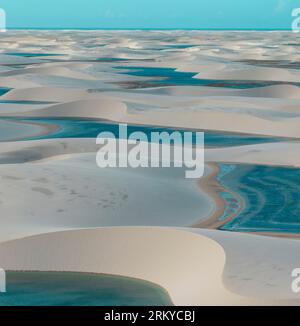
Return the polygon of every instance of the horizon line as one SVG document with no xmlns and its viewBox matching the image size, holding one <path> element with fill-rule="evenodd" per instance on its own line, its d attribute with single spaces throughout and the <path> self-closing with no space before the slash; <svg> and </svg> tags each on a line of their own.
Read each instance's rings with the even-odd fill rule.
<svg viewBox="0 0 300 326">
<path fill-rule="evenodd" d="M 6 30 L 63 30 L 61 31 L 68 30 L 118 30 L 122 31 L 131 30 L 150 30 L 148 31 L 155 30 L 159 31 L 162 30 L 181 30 L 210 31 L 289 31 L 293 32 L 291 28 L 182 28 L 178 27 L 174 28 L 141 28 L 137 27 L 127 28 L 119 28 L 89 27 L 81 27 L 83 28 L 77 27 L 6 27 Z"/>
</svg>

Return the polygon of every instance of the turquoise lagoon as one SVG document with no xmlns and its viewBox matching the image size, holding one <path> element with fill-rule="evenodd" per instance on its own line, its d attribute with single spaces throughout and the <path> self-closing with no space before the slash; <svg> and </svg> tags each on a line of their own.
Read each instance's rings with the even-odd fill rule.
<svg viewBox="0 0 300 326">
<path fill-rule="evenodd" d="M 6 52 L 5 55 L 16 56 L 29 58 L 40 57 L 46 57 L 59 56 L 62 54 L 45 53 L 39 53 L 21 52 Z"/>
<path fill-rule="evenodd" d="M 0 119 L 0 142 L 12 141 L 17 140 L 22 140 L 26 139 L 35 135 L 37 136 L 45 132 L 45 127 L 42 126 L 37 124 L 25 123 L 21 123 L 17 121 L 19 120 L 11 120 Z"/>
<path fill-rule="evenodd" d="M 6 93 L 11 89 L 8 88 L 0 87 L 0 96 L 4 95 Z"/>
<path fill-rule="evenodd" d="M 5 120 L 11 123 L 15 122 L 19 122 L 20 131 L 24 127 L 27 131 L 28 124 L 44 126 L 45 127 L 56 126 L 49 133 L 32 136 L 33 132 L 24 137 L 23 140 L 53 139 L 54 138 L 96 138 L 100 132 L 112 132 L 118 137 L 119 124 L 115 123 L 111 123 L 106 121 L 94 120 L 66 119 L 56 118 L 51 119 L 37 118 L 8 118 L 10 119 L 0 118 L 0 124 L 3 120 L 3 125 L 5 125 Z M 209 131 L 205 131 L 205 147 L 226 147 L 275 142 L 280 141 L 280 138 L 235 134 Z M 177 129 L 177 130 L 165 128 L 152 127 L 132 125 L 128 125 L 128 134 L 138 131 L 142 131 L 150 138 L 152 132 L 161 132 L 166 131 L 170 132 L 179 131 L 182 135 L 185 130 Z M 9 137 L 15 137 L 15 132 L 8 129 L 5 134 L 5 141 L 9 140 Z M 3 141 L 3 139 L 0 132 L 0 141 Z M 193 139 L 193 144 L 195 141 L 195 136 Z M 27 125 L 23 124 L 21 123 L 27 123 Z"/>
<path fill-rule="evenodd" d="M 7 272 L 7 293 L 0 294 L 0 306 L 134 306 L 138 305 L 143 306 L 169 306 L 173 305 L 167 292 L 163 289 L 155 284 L 140 280 L 118 276 L 107 275 L 101 274 L 49 272 Z"/>
<path fill-rule="evenodd" d="M 217 178 L 221 185 L 225 188 L 224 192 L 220 194 L 226 206 L 225 213 L 220 219 L 225 220 L 229 215 L 235 211 L 237 216 L 220 228 L 227 231 L 246 232 L 266 232 L 289 233 L 300 233 L 300 169 L 283 167 L 277 167 L 240 164 L 220 164 L 220 173 Z"/>
<path fill-rule="evenodd" d="M 228 80 L 223 80 L 205 79 L 193 78 L 199 73 L 177 71 L 173 68 L 147 67 L 125 66 L 119 66 L 114 68 L 119 69 L 121 73 L 133 76 L 153 78 L 153 80 L 149 80 L 140 82 L 136 82 L 138 88 L 157 87 L 172 85 L 181 86 L 199 86 L 218 87 L 238 89 L 243 89 L 263 87 L 275 85 L 280 85 L 287 84 L 294 85 L 300 87 L 300 83 L 294 82 L 268 81 Z M 201 76 L 201 72 L 199 75 Z"/>
</svg>

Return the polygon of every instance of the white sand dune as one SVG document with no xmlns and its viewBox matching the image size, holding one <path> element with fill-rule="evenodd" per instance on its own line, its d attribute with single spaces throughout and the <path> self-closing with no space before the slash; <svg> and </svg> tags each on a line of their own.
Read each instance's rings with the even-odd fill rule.
<svg viewBox="0 0 300 326">
<path fill-rule="evenodd" d="M 167 289 L 175 305 L 300 305 L 300 295 L 291 291 L 291 271 L 300 265 L 299 242 L 295 240 L 190 228 L 211 216 L 215 209 L 215 201 L 198 186 L 196 180 L 185 180 L 183 169 L 99 169 L 95 163 L 97 147 L 94 139 L 50 139 L 36 141 L 0 142 L 0 267 L 8 270 L 29 271 L 69 271 L 113 274 L 139 278 L 156 283 Z M 219 131 L 258 135 L 287 137 L 284 141 L 222 148 L 207 148 L 205 154 L 207 163 L 225 162 L 300 167 L 300 143 L 291 138 L 300 138 L 299 86 L 300 76 L 299 37 L 291 33 L 233 33 L 190 31 L 9 31 L 1 36 L 0 73 L 0 88 L 13 88 L 0 97 L 0 126 L 6 125 L 5 136 L 17 134 L 18 122 L 5 118 L 49 118 L 105 120 L 140 125 Z M 121 67 L 172 68 L 178 72 L 190 72 L 183 85 L 159 76 L 135 76 Z M 194 86 L 197 79 L 276 82 L 281 85 L 243 89 L 229 88 L 219 83 L 216 87 Z M 18 131 L 28 133 L 41 127 L 36 124 Z M 52 104 L 30 104 L 30 101 L 44 101 Z M 45 136 L 52 126 L 48 130 L 41 128 Z"/>
<path fill-rule="evenodd" d="M 65 157 L 72 154 L 89 153 L 94 153 L 94 157 L 96 157 L 96 153 L 99 148 L 94 139 L 74 139 L 71 138 L 67 139 L 49 139 L 33 141 L 6 142 L 2 142 L 0 148 L 0 164 L 16 164 L 21 163 L 38 161 L 42 160 L 59 158 L 60 156 Z"/>
<path fill-rule="evenodd" d="M 33 117 L 69 117 L 106 119 L 118 122 L 225 131 L 288 137 L 299 137 L 299 123 L 298 100 L 300 96 L 299 86 L 284 84 L 288 82 L 300 82 L 299 69 L 291 69 L 298 65 L 291 45 L 286 45 L 278 55 L 275 42 L 285 42 L 286 34 L 275 35 L 251 34 L 252 41 L 245 43 L 240 35 L 224 35 L 220 33 L 213 34 L 173 35 L 157 33 L 134 33 L 134 38 L 126 33 L 120 36 L 112 32 L 106 34 L 90 32 L 91 41 L 86 40 L 87 34 L 78 32 L 75 39 L 72 33 L 61 33 L 62 40 L 53 43 L 49 32 L 40 32 L 33 36 L 27 34 L 22 38 L 15 33 L 9 34 L 6 41 L 9 45 L 15 38 L 18 42 L 17 47 L 21 56 L 2 55 L 7 66 L 7 72 L 3 71 L 0 78 L 1 85 L 15 88 L 1 97 L 5 100 L 21 101 L 26 100 L 54 101 L 60 104 L 33 110 L 15 110 L 11 113 L 6 110 L 0 114 L 11 116 L 21 115 Z M 171 86 L 145 89 L 124 90 L 121 84 L 125 82 L 132 86 L 152 79 L 148 77 L 127 75 L 125 69 L 119 70 L 120 65 L 124 68 L 128 66 L 155 68 L 172 67 L 179 72 L 198 72 L 197 78 L 236 80 L 260 80 L 281 82 L 283 85 L 279 85 L 250 89 L 233 89 L 222 87 Z M 43 44 L 53 44 L 50 53 L 56 53 L 62 56 L 22 58 L 22 52 L 27 53 L 32 46 L 32 52 L 48 54 Z M 155 44 L 162 46 L 169 46 L 171 35 L 174 39 L 171 44 L 181 42 L 196 46 L 185 49 L 167 48 L 163 52 L 155 50 Z M 128 62 L 108 61 L 117 58 L 137 59 L 137 55 L 141 61 Z M 257 50 L 261 52 L 262 58 L 251 59 L 252 54 Z M 101 56 L 98 48 L 93 48 L 93 40 L 97 40 L 101 47 Z M 266 38 L 275 46 L 263 47 Z M 97 60 L 102 57 L 109 60 L 102 62 Z M 295 41 L 293 36 L 289 36 L 291 44 Z M 218 50 L 208 42 L 219 45 Z M 82 42 L 73 49 L 78 40 Z M 154 43 L 153 49 L 148 47 Z M 276 69 L 276 65 L 284 65 Z M 37 49 L 35 44 L 40 44 Z"/>
<path fill-rule="evenodd" d="M 143 228 L 115 228 L 111 229 L 90 229 L 51 233 L 3 243 L 0 244 L 0 265 L 8 270 L 37 271 L 69 271 L 103 273 L 139 278 L 153 282 L 165 288 L 169 293 L 173 302 L 177 305 L 285 305 L 299 304 L 300 299 L 299 295 L 292 294 L 290 290 L 290 272 L 288 268 L 299 259 L 297 241 L 287 240 L 251 237 L 241 234 L 233 235 L 226 233 L 204 231 L 202 236 L 202 231 Z M 272 256 L 254 255 L 260 245 L 264 245 L 264 253 L 274 252 Z M 241 255 L 246 250 L 248 255 L 247 264 L 239 265 L 241 261 Z M 277 258 L 283 258 L 284 250 L 289 250 L 289 259 L 285 258 L 282 262 Z M 275 289 L 267 285 L 272 281 L 277 283 Z M 241 281 L 245 276 L 249 277 L 248 285 Z M 254 272 L 259 272 L 259 277 L 254 279 Z M 283 266 L 285 270 L 273 270 Z M 239 247 L 234 246 L 238 241 Z M 246 249 L 250 244 L 251 250 Z M 263 265 L 260 261 L 264 258 Z"/>
<path fill-rule="evenodd" d="M 300 97 L 300 91 L 299 87 L 291 85 L 275 85 L 273 86 L 263 87 L 254 89 L 242 90 L 236 92 L 238 96 L 249 96 L 253 97 L 280 98 L 286 99 L 288 98 L 292 98 L 299 99 Z"/>
<path fill-rule="evenodd" d="M 84 90 L 81 90 L 69 88 L 63 89 L 65 88 L 53 87 L 43 87 L 38 87 L 19 89 L 14 89 L 5 94 L 1 97 L 3 100 L 18 101 L 46 101 L 65 102 L 79 100 L 85 97 L 88 93 Z"/>
<path fill-rule="evenodd" d="M 223 80 L 251 80 L 255 81 L 259 80 L 266 81 L 271 81 L 294 82 L 300 82 L 300 72 L 296 71 L 289 71 L 284 69 L 272 68 L 264 68 L 252 67 L 250 70 L 248 66 L 243 69 L 240 67 L 236 67 L 239 69 L 232 69 L 233 67 L 227 68 L 222 71 L 218 70 L 214 71 L 210 70 L 211 71 L 201 71 L 195 78 Z M 199 71 L 198 69 L 196 70 L 197 66 L 195 66 L 195 71 Z"/>
<path fill-rule="evenodd" d="M 96 100 L 82 100 L 60 104 L 52 105 L 48 107 L 43 109 L 24 112 L 21 116 L 28 117 L 58 117 L 91 118 L 101 119 L 102 118 L 109 120 L 114 120 L 121 117 L 126 113 L 126 105 L 116 100 L 103 97 L 102 99 Z M 8 116 L 19 116 L 19 113 L 14 113 Z"/>
<path fill-rule="evenodd" d="M 300 138 L 298 125 L 300 117 L 297 100 L 300 91 L 294 86 L 283 86 L 280 92 L 278 86 L 273 86 L 254 90 L 222 90 L 218 92 L 209 88 L 200 87 L 197 91 L 192 87 L 188 87 L 165 90 L 161 88 L 152 94 L 143 91 L 131 92 L 96 92 L 71 88 L 46 87 L 12 90 L 1 97 L 5 100 L 16 101 L 34 100 L 39 101 L 55 101 L 61 103 L 32 110 L 27 110 L 0 111 L 0 115 L 7 116 L 42 117 L 70 117 L 103 119 L 118 122 L 173 127 L 223 131 L 286 137 Z"/>
<path fill-rule="evenodd" d="M 94 153 L 94 157 L 96 157 L 96 153 L 99 148 L 94 139 L 74 139 L 71 138 L 67 139 L 49 139 L 33 141 L 6 142 L 2 142 L 0 148 L 0 164 L 16 164 L 21 163 L 38 161 L 50 159 L 60 158 L 60 156 L 65 157 L 72 154 L 89 153 Z"/>
<path fill-rule="evenodd" d="M 28 78 L 20 77 L 17 78 L 9 76 L 7 77 L 2 77 L 1 80 L 1 85 L 2 85 L 8 88 L 18 89 L 19 90 L 23 89 L 39 87 L 40 86 L 37 82 L 26 79 Z"/>
<path fill-rule="evenodd" d="M 215 87 L 184 86 L 171 86 L 156 88 L 151 88 L 147 90 L 144 90 L 141 92 L 146 93 L 163 95 L 178 96 L 196 96 L 200 97 L 205 96 L 236 96 L 240 97 L 242 96 L 246 97 L 281 98 L 293 98 L 300 99 L 300 91 L 299 87 L 291 85 L 272 85 L 274 86 L 269 86 L 257 88 L 241 90 L 228 89 L 224 88 L 219 89 Z"/>
<path fill-rule="evenodd" d="M 22 102 L 24 103 L 12 102 L 11 103 L 7 102 L 1 103 L 0 101 L 0 111 L 2 115 L 9 115 L 13 112 L 17 113 L 22 116 L 23 112 L 35 110 L 39 110 L 48 106 L 50 104 L 36 103 L 34 105 L 30 102 L 28 103 Z"/>
<path fill-rule="evenodd" d="M 75 71 L 68 68 L 70 67 L 56 66 L 52 66 L 50 67 L 28 68 L 23 69 L 19 69 L 15 71 L 2 72 L 1 76 L 13 76 L 31 74 L 29 75 L 36 74 L 52 75 L 57 76 L 67 76 L 72 78 L 81 79 L 88 79 L 95 80 L 95 78 L 89 74 L 84 74 L 83 72 Z M 82 66 L 81 64 L 80 68 L 85 68 L 90 66 L 91 65 L 86 65 Z"/>
<path fill-rule="evenodd" d="M 54 160 L 48 159 L 42 162 L 18 164 L 0 164 L 1 217 L 0 240 L 17 238 L 19 235 L 26 236 L 37 233 L 43 233 L 53 229 L 63 230 L 67 228 L 80 228 L 110 226 L 190 226 L 210 216 L 214 208 L 214 202 L 204 193 L 199 191 L 197 181 L 185 179 L 184 169 L 126 168 L 122 169 L 112 168 L 101 169 L 96 164 L 96 157 L 93 153 L 61 156 Z M 21 150 L 12 155 L 4 156 L 3 160 L 12 160 L 12 156 L 19 157 L 25 156 L 35 159 L 41 155 L 37 146 L 35 151 Z M 59 146 L 48 146 L 47 151 L 54 153 Z"/>
<path fill-rule="evenodd" d="M 200 111 L 194 108 L 175 110 L 171 110 L 165 109 L 152 111 L 134 112 L 129 112 L 126 105 L 117 99 L 110 99 L 104 96 L 102 99 L 82 100 L 51 106 L 37 110 L 23 112 L 21 116 L 28 117 L 66 117 L 89 118 L 109 120 L 120 123 L 138 124 L 160 126 L 206 130 L 215 130 L 229 132 L 255 134 L 272 136 L 300 138 L 300 129 L 298 128 L 300 121 L 300 116 L 282 116 L 279 114 L 274 120 L 274 111 L 266 112 L 258 111 L 254 114 L 245 110 L 238 110 L 226 112 L 224 109 Z M 14 112 L 10 114 L 5 113 L 4 116 L 20 116 L 19 112 Z"/>
<path fill-rule="evenodd" d="M 270 165 L 283 166 L 300 167 L 300 142 L 279 142 L 277 143 L 261 144 L 242 146 L 220 148 L 218 149 L 210 149 L 206 150 L 206 162 L 211 162 L 244 163 L 249 164 Z"/>
<path fill-rule="evenodd" d="M 241 295 L 247 295 L 251 297 L 259 297 L 266 300 L 275 300 L 284 299 L 288 300 L 295 299 L 299 300 L 299 294 L 294 293 L 291 289 L 291 284 L 294 278 L 291 277 L 291 273 L 299 264 L 300 255 L 299 250 L 299 240 L 294 240 L 235 233 L 222 232 L 215 230 L 195 230 L 194 232 L 209 237 L 219 243 L 223 248 L 226 254 L 226 263 L 223 275 L 223 279 L 226 287 L 232 291 Z"/>
</svg>

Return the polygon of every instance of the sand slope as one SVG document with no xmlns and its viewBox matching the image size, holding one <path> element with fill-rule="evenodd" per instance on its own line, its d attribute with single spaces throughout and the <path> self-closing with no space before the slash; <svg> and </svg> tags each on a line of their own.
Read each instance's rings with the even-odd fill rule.
<svg viewBox="0 0 300 326">
<path fill-rule="evenodd" d="M 99 169 L 95 163 L 97 147 L 94 139 L 59 139 L 36 141 L 15 141 L 16 128 L 21 127 L 26 131 L 23 140 L 30 134 L 18 117 L 46 119 L 50 118 L 106 120 L 141 125 L 232 132 L 287 137 L 279 142 L 221 148 L 206 149 L 206 163 L 226 162 L 300 167 L 299 142 L 293 138 L 300 138 L 300 119 L 299 106 L 300 90 L 299 37 L 293 33 L 275 32 L 228 33 L 195 31 L 9 31 L 1 36 L 2 48 L 0 56 L 0 118 L 11 142 L 0 142 L 0 267 L 9 270 L 70 271 L 116 274 L 144 279 L 159 284 L 169 292 L 176 305 L 300 305 L 300 296 L 291 291 L 291 271 L 299 265 L 299 242 L 295 240 L 197 229 L 189 227 L 205 220 L 216 210 L 215 203 L 199 186 L 197 180 L 186 181 L 183 170 Z M 140 73 L 138 67 L 152 72 L 152 76 Z M 39 131 L 47 135 L 54 126 Z"/>
<path fill-rule="evenodd" d="M 266 298 L 266 294 L 261 295 L 262 285 L 254 281 L 259 289 L 255 294 L 253 290 L 241 291 L 235 287 L 233 292 L 234 279 L 230 285 L 226 284 L 226 274 L 230 273 L 233 265 L 240 272 L 239 277 L 243 277 L 248 271 L 237 267 L 238 260 L 236 258 L 233 247 L 224 249 L 216 242 L 210 239 L 210 234 L 204 235 L 192 233 L 187 230 L 129 228 L 125 229 L 117 228 L 113 229 L 97 229 L 70 231 L 42 235 L 13 241 L 0 244 L 0 264 L 8 270 L 70 271 L 85 272 L 106 273 L 141 278 L 156 283 L 167 289 L 175 305 L 250 305 L 299 304 L 300 296 L 294 296 L 294 300 L 286 300 L 282 290 L 273 291 L 273 297 Z M 244 250 L 243 235 L 239 235 L 233 240 L 227 235 L 221 235 L 220 239 L 227 238 L 230 243 L 239 240 Z M 284 241 L 272 241 L 273 250 L 282 245 L 295 250 L 295 246 L 291 246 Z M 264 267 L 275 262 L 278 255 L 265 258 Z M 261 257 L 249 256 L 249 268 L 259 261 Z M 225 275 L 225 285 L 223 281 L 223 270 L 226 262 L 230 264 Z M 268 278 L 268 269 L 265 268 L 265 282 Z M 276 284 L 285 286 L 278 279 Z M 262 243 L 268 243 L 269 239 L 263 239 Z M 217 240 L 219 231 L 213 235 Z M 257 245 L 254 237 L 251 243 Z"/>
</svg>

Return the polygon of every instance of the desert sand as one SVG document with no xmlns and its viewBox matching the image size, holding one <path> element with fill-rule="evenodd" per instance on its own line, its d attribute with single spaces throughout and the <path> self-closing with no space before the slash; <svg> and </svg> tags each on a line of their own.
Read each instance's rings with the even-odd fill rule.
<svg viewBox="0 0 300 326">
<path fill-rule="evenodd" d="M 300 86 L 298 35 L 284 32 L 269 32 L 233 33 L 189 31 L 10 31 L 1 36 L 0 59 L 0 255 L 0 267 L 7 270 L 28 271 L 67 271 L 103 273 L 133 277 L 156 283 L 166 289 L 175 305 L 300 305 L 300 295 L 291 291 L 291 271 L 299 266 L 299 242 L 288 235 L 276 237 L 195 228 L 213 218 L 217 223 L 225 208 L 220 199 L 212 195 L 210 180 L 214 178 L 210 166 L 220 163 L 248 164 L 269 166 L 300 167 L 300 116 L 299 112 Z M 237 137 L 261 135 L 263 140 L 258 143 L 246 143 L 235 146 L 221 142 L 205 149 L 206 172 L 203 180 L 186 180 L 182 169 L 99 169 L 96 164 L 96 153 L 98 149 L 95 138 L 67 137 L 50 139 L 59 129 L 54 119 L 64 119 L 68 121 L 107 121 L 141 126 L 216 132 Z M 50 126 L 42 123 L 52 118 Z"/>
<path fill-rule="evenodd" d="M 68 271 L 102 273 L 138 278 L 153 282 L 165 288 L 169 293 L 174 304 L 179 305 L 299 305 L 300 295 L 291 294 L 290 287 L 290 278 L 287 272 L 299 259 L 298 240 L 283 240 L 236 234 L 223 233 L 212 231 L 196 231 L 192 229 L 148 228 L 101 228 L 51 233 L 2 243 L 0 247 L 0 259 L 2 266 L 8 270 L 37 271 Z M 273 253 L 270 257 L 265 256 L 271 249 Z M 258 255 L 257 247 L 264 248 Z M 248 259 L 246 263 L 244 257 L 245 253 Z M 288 249 L 290 256 L 286 255 Z"/>
</svg>

